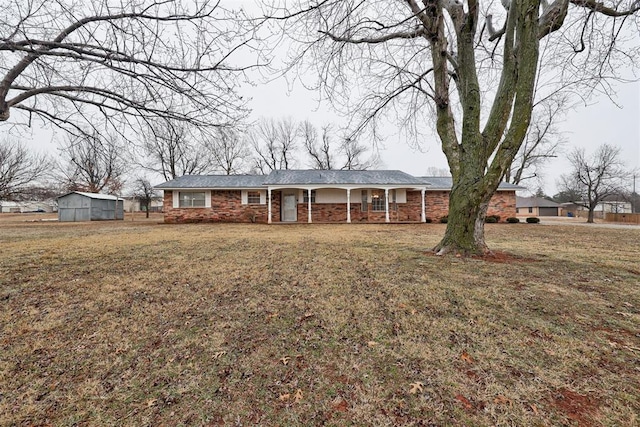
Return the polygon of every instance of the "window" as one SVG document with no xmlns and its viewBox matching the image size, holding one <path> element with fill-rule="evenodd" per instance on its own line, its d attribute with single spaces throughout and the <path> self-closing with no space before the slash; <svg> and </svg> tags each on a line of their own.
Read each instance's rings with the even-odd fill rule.
<svg viewBox="0 0 640 427">
<path fill-rule="evenodd" d="M 179 207 L 205 207 L 206 201 L 205 192 L 179 192 Z"/>
<path fill-rule="evenodd" d="M 372 190 L 372 210 L 375 211 L 386 211 L 385 194 L 384 190 Z"/>
<path fill-rule="evenodd" d="M 308 190 L 303 190 L 303 201 L 304 203 L 308 203 L 309 200 L 308 195 Z M 311 203 L 315 203 L 316 201 L 316 190 L 311 190 Z"/>
<path fill-rule="evenodd" d="M 260 204 L 261 202 L 261 196 L 259 191 L 248 191 L 247 194 L 247 203 L 250 204 Z"/>
<path fill-rule="evenodd" d="M 533 207 L 528 207 L 528 213 L 533 213 Z"/>
</svg>

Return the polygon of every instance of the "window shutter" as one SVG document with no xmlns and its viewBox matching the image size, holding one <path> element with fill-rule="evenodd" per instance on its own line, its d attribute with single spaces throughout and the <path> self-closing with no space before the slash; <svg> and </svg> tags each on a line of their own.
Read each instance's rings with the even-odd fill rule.
<svg viewBox="0 0 640 427">
<path fill-rule="evenodd" d="M 179 206 L 179 191 L 175 190 L 173 190 L 172 203 L 173 201 L 173 208 L 178 208 Z"/>
<path fill-rule="evenodd" d="M 248 199 L 247 190 L 242 190 L 241 193 L 241 204 L 245 205 L 248 204 Z"/>
</svg>

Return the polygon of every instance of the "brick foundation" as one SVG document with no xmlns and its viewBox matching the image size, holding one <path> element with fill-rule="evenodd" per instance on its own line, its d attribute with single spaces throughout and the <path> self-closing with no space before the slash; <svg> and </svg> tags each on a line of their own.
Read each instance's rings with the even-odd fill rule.
<svg viewBox="0 0 640 427">
<path fill-rule="evenodd" d="M 173 208 L 173 191 L 164 191 L 164 222 L 169 223 L 215 222 L 252 223 L 268 223 L 268 205 L 242 205 L 240 190 L 211 190 L 211 208 Z M 406 191 L 407 203 L 389 203 L 389 216 L 391 222 L 421 222 L 421 191 Z M 313 203 L 312 208 L 312 222 L 324 223 L 329 222 L 346 222 L 346 203 Z M 516 197 L 513 191 L 499 191 L 492 197 L 488 210 L 488 215 L 499 215 L 501 221 L 516 214 Z M 448 214 L 449 191 L 427 191 L 425 199 L 426 209 L 426 217 L 435 222 Z M 356 223 L 360 222 L 379 223 L 385 222 L 385 212 L 371 211 L 372 204 L 368 203 L 366 212 L 362 210 L 361 203 L 356 202 L 351 204 L 351 222 Z M 272 191 L 272 222 L 281 222 L 281 191 Z M 308 221 L 307 211 L 308 205 L 304 203 L 297 203 L 297 223 L 304 223 Z"/>
</svg>

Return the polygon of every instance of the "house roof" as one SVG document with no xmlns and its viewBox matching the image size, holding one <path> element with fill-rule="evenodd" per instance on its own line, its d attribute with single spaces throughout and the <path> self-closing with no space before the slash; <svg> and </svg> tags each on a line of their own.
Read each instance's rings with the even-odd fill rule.
<svg viewBox="0 0 640 427">
<path fill-rule="evenodd" d="M 451 190 L 452 186 L 452 177 L 442 177 L 424 176 L 419 178 L 430 184 L 429 190 Z M 501 182 L 498 187 L 498 190 L 509 191 L 525 190 L 525 188 L 518 185 L 513 184 L 505 182 Z"/>
<path fill-rule="evenodd" d="M 271 172 L 265 179 L 264 184 L 271 186 L 319 185 L 394 185 L 423 186 L 429 184 L 422 180 L 399 170 L 277 170 Z"/>
<path fill-rule="evenodd" d="M 104 194 L 96 193 L 92 193 L 76 191 L 73 191 L 58 197 L 58 199 L 67 196 L 71 194 L 80 194 L 80 195 L 94 199 L 111 200 L 120 200 L 124 199 L 122 197 Z"/>
<path fill-rule="evenodd" d="M 190 189 L 254 189 L 267 187 L 326 186 L 338 185 L 377 186 L 427 187 L 431 190 L 450 190 L 452 186 L 452 177 L 416 177 L 398 170 L 276 170 L 267 175 L 186 175 L 156 186 L 155 188 L 165 190 Z M 510 183 L 500 183 L 498 190 L 524 190 L 524 188 Z"/>
<path fill-rule="evenodd" d="M 223 189 L 256 188 L 262 188 L 266 175 L 185 175 L 156 186 L 154 188 L 163 189 L 207 189 L 216 188 Z"/>
<path fill-rule="evenodd" d="M 520 208 L 521 207 L 560 207 L 561 205 L 557 203 L 544 198 L 538 197 L 520 197 L 516 196 L 516 207 Z"/>
</svg>

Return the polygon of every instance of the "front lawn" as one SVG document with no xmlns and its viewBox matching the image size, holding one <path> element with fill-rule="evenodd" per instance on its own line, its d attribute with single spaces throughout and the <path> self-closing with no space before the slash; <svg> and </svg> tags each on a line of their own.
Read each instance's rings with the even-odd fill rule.
<svg viewBox="0 0 640 427">
<path fill-rule="evenodd" d="M 442 237 L 445 225 L 160 225 L 152 221 L 78 224 L 0 222 L 0 425 L 390 425 L 535 425 L 616 426 L 637 424 L 640 402 L 640 230 L 522 224 L 487 224 L 487 243 L 500 254 L 494 259 L 438 258 L 427 252 Z"/>
</svg>

